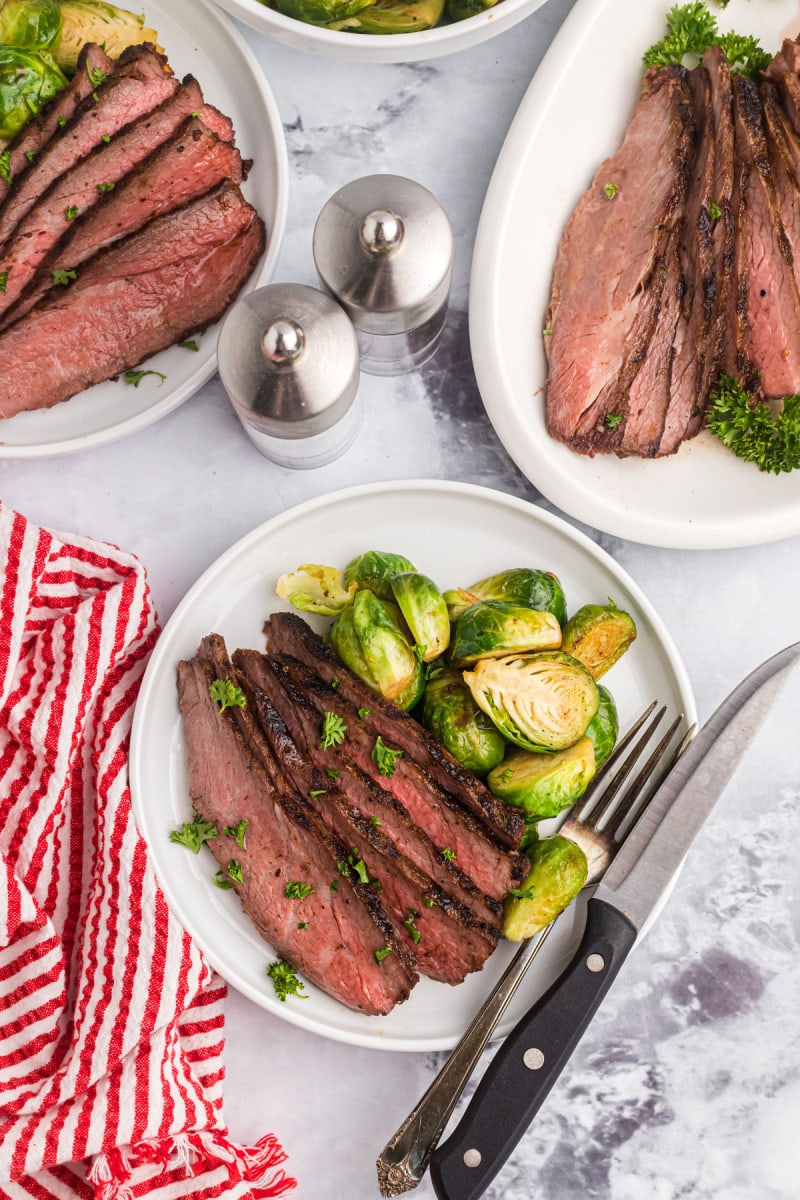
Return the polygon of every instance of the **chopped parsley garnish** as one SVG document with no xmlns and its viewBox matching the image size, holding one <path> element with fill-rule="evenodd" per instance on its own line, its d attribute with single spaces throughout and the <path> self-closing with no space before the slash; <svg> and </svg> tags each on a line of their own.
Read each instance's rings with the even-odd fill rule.
<svg viewBox="0 0 800 1200">
<path fill-rule="evenodd" d="M 309 928 L 309 926 L 308 922 L 298 922 L 297 928 L 300 929 L 305 930 Z"/>
<path fill-rule="evenodd" d="M 115 186 L 115 182 L 104 182 L 97 185 L 97 189 L 100 194 L 106 193 L 114 190 Z"/>
<path fill-rule="evenodd" d="M 241 864 L 236 859 L 231 859 L 227 865 L 227 873 L 229 877 L 237 882 L 242 883 L 243 881 L 243 876 Z"/>
<path fill-rule="evenodd" d="M 234 884 L 227 878 L 221 868 L 214 874 L 213 881 L 215 886 L 222 890 L 228 890 L 232 888 Z"/>
<path fill-rule="evenodd" d="M 284 894 L 287 898 L 303 900 L 315 890 L 311 885 L 294 880 L 291 880 L 285 885 Z"/>
<path fill-rule="evenodd" d="M 358 713 L 359 718 L 363 720 L 371 715 L 371 710 L 365 707 L 361 707 L 363 708 L 359 708 Z"/>
<path fill-rule="evenodd" d="M 199 814 L 195 813 L 193 821 L 183 823 L 181 827 L 170 832 L 170 841 L 184 846 L 197 855 L 203 845 L 209 840 L 219 836 L 216 825 L 212 822 L 205 821 Z"/>
<path fill-rule="evenodd" d="M 297 976 L 293 968 L 286 961 L 280 960 L 271 964 L 267 969 L 267 974 L 272 980 L 275 992 L 281 1002 L 285 1002 L 288 996 L 293 995 L 303 999 L 308 998 L 307 994 L 303 994 L 304 990 L 304 984 Z"/>
<path fill-rule="evenodd" d="M 154 370 L 136 370 L 132 369 L 125 372 L 123 377 L 126 384 L 130 384 L 137 388 L 142 380 L 149 375 L 159 376 L 161 382 L 159 386 L 165 381 L 166 377 L 164 374 Z"/>
<path fill-rule="evenodd" d="M 241 689 L 236 686 L 228 679 L 216 679 L 209 687 L 209 693 L 211 697 L 219 706 L 219 713 L 223 712 L 228 708 L 237 707 L 244 708 L 246 704 L 246 699 Z"/>
<path fill-rule="evenodd" d="M 336 893 L 338 890 L 338 881 L 334 879 L 329 885 L 329 889 L 331 893 Z"/>
<path fill-rule="evenodd" d="M 86 67 L 88 76 L 93 88 L 97 88 L 107 80 L 108 74 L 104 72 L 99 68 L 92 68 L 88 63 Z"/>
<path fill-rule="evenodd" d="M 191 113 L 191 118 L 196 118 L 200 116 L 199 110 Z"/>
<path fill-rule="evenodd" d="M 77 274 L 74 270 L 52 269 L 51 273 L 53 280 L 53 284 L 57 286 L 68 286 L 70 282 L 77 279 Z"/>
<path fill-rule="evenodd" d="M 769 64 L 770 57 L 753 37 L 739 35 L 733 32 L 721 34 L 715 17 L 702 0 L 694 0 L 690 3 L 672 6 L 666 18 L 668 32 L 664 38 L 646 51 L 643 58 L 645 66 L 678 65 L 695 66 L 707 48 L 718 44 L 725 54 L 732 70 L 746 75 L 756 81 Z"/>
<path fill-rule="evenodd" d="M 400 750 L 394 750 L 384 744 L 380 734 L 376 740 L 371 756 L 373 761 L 378 767 L 379 775 L 392 779 L 395 769 L 395 762 L 397 758 L 402 757 L 404 751 Z"/>
<path fill-rule="evenodd" d="M 370 821 L 375 827 L 380 827 L 382 823 L 379 818 L 375 816 L 371 816 Z"/>
<path fill-rule="evenodd" d="M 446 847 L 441 851 L 441 855 L 446 861 L 450 862 L 456 859 L 457 855 L 450 847 Z"/>
<path fill-rule="evenodd" d="M 616 412 L 608 412 L 604 419 L 604 424 L 606 428 L 613 430 L 619 426 L 623 419 L 623 414 Z"/>
<path fill-rule="evenodd" d="M 542 329 L 542 336 L 551 336 L 554 330 L 550 327 Z"/>
<path fill-rule="evenodd" d="M 321 749 L 325 750 L 343 743 L 347 729 L 347 725 L 338 713 L 325 711 L 322 729 Z"/>
<path fill-rule="evenodd" d="M 29 150 L 25 152 L 25 156 L 30 164 L 33 162 L 37 156 L 37 151 Z"/>
<path fill-rule="evenodd" d="M 338 769 L 330 768 L 326 769 L 326 773 L 332 780 L 336 780 L 340 773 Z"/>
<path fill-rule="evenodd" d="M 531 887 L 518 889 L 516 888 L 508 888 L 507 890 L 508 894 L 514 897 L 522 899 L 533 899 L 534 895 L 534 889 Z"/>
<path fill-rule="evenodd" d="M 436 905 L 436 901 L 431 897 L 425 896 L 423 901 L 426 908 L 432 908 Z"/>
<path fill-rule="evenodd" d="M 331 681 L 330 686 L 333 690 L 337 689 L 339 685 L 339 681 L 338 677 L 333 677 Z"/>
<path fill-rule="evenodd" d="M 78 214 L 78 210 L 77 206 L 71 205 L 65 209 L 65 217 L 68 222 L 72 222 Z"/>
<path fill-rule="evenodd" d="M 195 352 L 199 352 L 200 348 L 196 340 L 192 339 L 178 343 L 179 347 Z"/>
<path fill-rule="evenodd" d="M 234 838 L 237 845 L 241 848 L 245 848 L 245 831 L 247 824 L 247 818 L 242 818 L 235 827 L 233 826 L 224 827 L 224 833 Z"/>
<path fill-rule="evenodd" d="M 351 873 L 350 868 L 347 862 L 343 860 L 339 860 L 341 861 L 337 861 L 337 868 L 342 876 L 348 877 Z"/>
<path fill-rule="evenodd" d="M 59 117 L 57 122 L 59 127 L 63 128 L 67 124 L 67 120 L 64 116 Z"/>
<path fill-rule="evenodd" d="M 0 155 L 0 177 L 4 180 L 11 186 L 13 182 L 10 170 L 10 150 L 5 150 Z"/>
<path fill-rule="evenodd" d="M 2 272 L 0 275 L 0 290 L 4 294 L 6 294 L 7 290 L 8 272 Z"/>
<path fill-rule="evenodd" d="M 347 861 L 349 866 L 357 876 L 359 884 L 370 884 L 369 875 L 365 864 L 360 857 L 360 853 L 358 847 L 353 847 Z"/>
<path fill-rule="evenodd" d="M 108 144 L 111 140 L 111 136 L 108 134 L 103 134 L 105 135 L 101 135 L 101 139 L 104 143 Z"/>
<path fill-rule="evenodd" d="M 783 412 L 775 416 L 767 405 L 758 402 L 744 391 L 735 380 L 726 375 L 721 375 L 717 386 L 711 395 L 707 416 L 707 427 L 739 457 L 758 466 L 760 470 L 777 474 L 800 468 L 800 394 L 783 398 Z"/>
<path fill-rule="evenodd" d="M 402 923 L 409 933 L 415 946 L 421 942 L 421 936 L 418 930 L 414 924 L 414 920 L 418 914 L 413 908 L 408 908 L 408 916 Z"/>
<path fill-rule="evenodd" d="M 327 793 L 325 789 L 312 789 L 309 793 L 311 799 L 316 800 L 320 796 Z"/>
<path fill-rule="evenodd" d="M 384 947 L 384 948 L 375 950 L 374 955 L 376 963 L 381 964 L 384 959 L 392 953 L 392 948 L 388 946 Z"/>
<path fill-rule="evenodd" d="M 721 217 L 722 211 L 718 203 L 715 198 L 711 197 L 710 200 L 708 209 L 709 217 L 715 221 Z"/>
<path fill-rule="evenodd" d="M 617 195 L 619 188 L 617 184 L 613 182 L 607 182 L 604 186 L 603 190 L 607 199 L 612 200 Z"/>
</svg>

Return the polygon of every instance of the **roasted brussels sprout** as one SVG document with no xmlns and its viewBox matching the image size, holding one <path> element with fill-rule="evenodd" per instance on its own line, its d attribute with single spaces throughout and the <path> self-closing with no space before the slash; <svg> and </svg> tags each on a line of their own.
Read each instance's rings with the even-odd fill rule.
<svg viewBox="0 0 800 1200">
<path fill-rule="evenodd" d="M 512 895 L 506 901 L 502 932 L 508 940 L 517 942 L 532 936 L 549 924 L 569 905 L 585 884 L 589 872 L 584 851 L 573 841 L 559 834 L 536 842 L 527 851 L 531 860 L 531 871 L 519 889 L 514 889 L 522 895 Z"/>
<path fill-rule="evenodd" d="M 564 627 L 562 649 L 586 666 L 596 680 L 603 676 L 619 659 L 637 636 L 636 625 L 630 615 L 610 601 L 608 605 L 585 605 L 574 614 Z"/>
<path fill-rule="evenodd" d="M 360 588 L 369 588 L 379 599 L 391 601 L 393 597 L 391 582 L 394 576 L 403 572 L 416 571 L 414 564 L 401 555 L 375 551 L 369 551 L 352 560 L 345 569 L 343 577 L 345 588 L 355 581 Z"/>
<path fill-rule="evenodd" d="M 444 11 L 444 0 L 379 0 L 342 21 L 336 21 L 329 23 L 331 28 L 369 34 L 400 34 L 418 31 L 433 27 L 440 21 Z"/>
<path fill-rule="evenodd" d="M 594 748 L 595 764 L 598 769 L 606 760 L 616 744 L 619 729 L 617 709 L 611 693 L 602 685 L 598 685 L 598 691 L 600 700 L 598 710 L 586 730 L 586 737 L 591 740 Z"/>
<path fill-rule="evenodd" d="M 48 52 L 28 50 L 13 46 L 0 46 L 0 141 L 9 141 L 55 95 L 66 85 L 68 81 Z"/>
<path fill-rule="evenodd" d="M 413 709 L 422 699 L 425 691 L 426 683 L 426 674 L 425 667 L 415 655 L 415 668 L 411 681 L 392 701 L 396 706 L 406 711 Z"/>
<path fill-rule="evenodd" d="M 57 0 L 7 0 L 0 4 L 0 45 L 10 45 L 30 49 L 47 49 L 60 38 L 62 23 L 61 10 Z"/>
<path fill-rule="evenodd" d="M 502 761 L 505 749 L 505 740 L 489 719 L 477 706 L 459 671 L 447 668 L 429 681 L 425 689 L 422 717 L 423 723 L 443 746 L 463 765 L 477 775 L 483 775 Z"/>
<path fill-rule="evenodd" d="M 476 664 L 473 672 L 464 672 L 464 677 L 476 702 L 505 736 L 521 748 L 536 751 L 556 751 L 573 745 L 584 733 L 599 706 L 599 696 L 596 683 L 584 666 L 563 652 L 555 650 L 532 654 L 520 654 L 500 659 L 483 659 Z"/>
<path fill-rule="evenodd" d="M 355 630 L 353 605 L 350 605 L 342 611 L 332 626 L 329 633 L 330 645 L 339 659 L 364 682 L 376 691 L 380 690 L 365 659 Z"/>
<path fill-rule="evenodd" d="M 414 571 L 406 571 L 394 576 L 391 581 L 391 590 L 415 641 L 420 650 L 424 662 L 428 662 L 437 657 L 447 649 L 450 639 L 450 625 L 445 602 L 436 584 L 426 576 Z"/>
<path fill-rule="evenodd" d="M 54 57 L 62 69 L 69 74 L 74 73 L 79 53 L 85 42 L 95 42 L 103 46 L 108 56 L 116 60 L 126 47 L 146 42 L 157 43 L 158 35 L 156 30 L 144 26 L 145 17 L 101 0 L 62 0 L 60 7 L 62 22 L 60 41 L 53 48 Z"/>
<path fill-rule="evenodd" d="M 353 625 L 363 657 L 375 683 L 383 696 L 391 700 L 399 696 L 413 681 L 418 661 L 413 650 L 400 630 L 392 613 L 369 589 L 360 589 L 356 592 L 353 604 Z"/>
<path fill-rule="evenodd" d="M 500 657 L 517 651 L 555 649 L 561 645 L 561 627 L 553 614 L 499 601 L 486 601 L 474 604 L 463 613 L 456 623 L 451 642 L 450 659 L 454 666 L 470 665 L 482 659 Z"/>
<path fill-rule="evenodd" d="M 552 753 L 532 753 L 519 750 L 511 751 L 502 763 L 491 771 L 487 780 L 490 790 L 505 803 L 525 808 L 527 814 L 538 819 L 552 818 L 575 802 L 583 793 L 596 772 L 594 745 L 587 735 L 568 748 Z"/>
<path fill-rule="evenodd" d="M 501 601 L 529 608 L 552 613 L 561 626 L 566 622 L 566 605 L 563 590 L 558 579 L 554 574 L 534 569 L 518 568 L 502 572 L 480 581 L 467 589 L 455 589 L 444 593 L 451 621 L 457 620 L 467 608 L 479 601 Z"/>
<path fill-rule="evenodd" d="M 475 15 L 494 7 L 498 0 L 447 0 L 447 15 L 453 21 L 459 21 Z"/>
<path fill-rule="evenodd" d="M 276 592 L 279 597 L 287 601 L 300 610 L 334 617 L 352 602 L 358 586 L 354 581 L 346 590 L 342 585 L 341 572 L 336 568 L 319 564 L 302 564 L 293 572 L 282 575 L 276 584 Z"/>
</svg>

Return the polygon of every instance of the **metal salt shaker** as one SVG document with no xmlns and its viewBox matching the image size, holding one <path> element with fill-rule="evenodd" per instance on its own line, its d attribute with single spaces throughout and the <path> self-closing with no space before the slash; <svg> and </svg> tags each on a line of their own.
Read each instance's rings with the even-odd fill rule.
<svg viewBox="0 0 800 1200">
<path fill-rule="evenodd" d="M 362 370 L 375 375 L 396 375 L 418 367 L 432 355 L 443 332 L 452 273 L 453 236 L 449 220 L 436 198 L 420 184 L 400 176 L 384 174 L 365 177 L 345 185 L 325 204 L 317 220 L 313 238 L 313 254 L 320 279 L 326 290 L 344 306 L 357 330 Z"/>
<path fill-rule="evenodd" d="M 263 455 L 282 466 L 298 468 L 320 467 L 342 454 L 354 441 L 360 424 L 361 407 L 357 397 L 359 378 L 358 344 L 354 327 L 342 307 L 319 289 L 299 284 L 272 284 L 245 295 L 236 302 L 223 322 L 218 341 L 218 364 L 221 381 L 249 438 Z"/>
</svg>

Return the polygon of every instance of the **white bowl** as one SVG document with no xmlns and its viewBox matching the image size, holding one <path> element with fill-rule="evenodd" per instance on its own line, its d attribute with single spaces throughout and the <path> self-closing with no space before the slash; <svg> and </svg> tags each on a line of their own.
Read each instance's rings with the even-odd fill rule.
<svg viewBox="0 0 800 1200">
<path fill-rule="evenodd" d="M 328 57 L 354 61 L 395 63 L 423 60 L 441 56 L 476 45 L 512 27 L 543 5 L 546 0 L 502 0 L 489 10 L 464 20 L 415 33 L 388 35 L 372 35 L 330 30 L 291 18 L 254 0 L 216 0 L 220 7 L 256 31 L 298 49 L 310 51 Z"/>
</svg>

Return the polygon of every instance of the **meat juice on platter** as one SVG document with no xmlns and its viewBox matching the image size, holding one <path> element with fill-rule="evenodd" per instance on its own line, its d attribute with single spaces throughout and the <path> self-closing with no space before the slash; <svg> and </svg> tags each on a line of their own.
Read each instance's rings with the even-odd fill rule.
<svg viewBox="0 0 800 1200">
<path fill-rule="evenodd" d="M 165 56 L 151 42 L 127 46 L 113 61 L 99 45 L 89 41 L 80 48 L 72 77 L 5 147 L 0 188 L 0 417 L 54 405 L 97 383 L 122 375 L 137 385 L 142 373 L 134 369 L 159 350 L 190 339 L 218 320 L 251 274 L 266 245 L 264 223 L 238 189 L 248 171 L 236 147 L 231 119 L 206 102 L 195 78 L 175 79 Z"/>
</svg>

